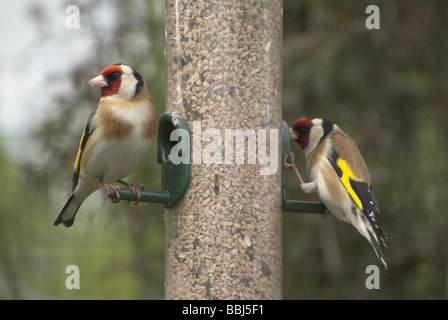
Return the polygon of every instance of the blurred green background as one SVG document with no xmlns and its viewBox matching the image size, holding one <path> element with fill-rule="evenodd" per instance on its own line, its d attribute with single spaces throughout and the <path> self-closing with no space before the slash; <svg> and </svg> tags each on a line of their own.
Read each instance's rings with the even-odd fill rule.
<svg viewBox="0 0 448 320">
<path fill-rule="evenodd" d="M 378 263 L 370 245 L 352 227 L 329 216 L 325 220 L 317 215 L 284 214 L 283 228 L 283 284 L 284 299 L 448 299 L 447 207 L 448 165 L 448 37 L 448 1 L 376 1 L 284 0 L 283 87 L 283 117 L 289 123 L 302 116 L 322 116 L 336 123 L 354 138 L 367 162 L 379 200 L 383 221 L 390 237 L 385 254 L 389 269 L 386 276 L 382 272 L 379 290 L 366 290 L 366 266 Z M 0 299 L 162 299 L 164 277 L 164 223 L 162 206 L 143 203 L 136 206 L 123 202 L 115 206 L 104 199 L 103 189 L 84 202 L 73 228 L 53 227 L 53 222 L 70 193 L 72 169 L 81 133 L 88 115 L 100 96 L 98 90 L 85 84 L 108 64 L 126 62 L 144 75 L 159 115 L 164 111 L 165 90 L 164 31 L 164 0 L 98 1 L 45 2 L 17 1 L 22 4 L 23 30 L 29 28 L 35 36 L 26 42 L 12 25 L 13 5 L 1 11 L 3 27 L 0 65 L 3 69 L 1 115 L 3 123 L 0 139 L 0 174 L 2 181 L 0 196 Z M 160 190 L 160 175 L 154 148 L 145 164 L 128 180 L 145 183 L 146 189 Z M 366 7 L 371 4 L 379 5 L 381 15 L 381 30 L 369 30 L 365 27 Z M 67 290 L 65 268 L 73 263 L 80 268 L 81 290 Z M 65 9 L 70 3 L 80 8 L 80 30 L 67 30 Z M 301 192 L 293 174 L 288 172 L 288 199 L 318 200 Z M 306 177 L 302 150 L 294 145 L 298 166 Z M 12 40 L 24 44 L 11 55 L 4 53 Z M 8 117 L 20 120 L 15 127 Z M 19 98 L 27 103 L 10 103 Z"/>
</svg>

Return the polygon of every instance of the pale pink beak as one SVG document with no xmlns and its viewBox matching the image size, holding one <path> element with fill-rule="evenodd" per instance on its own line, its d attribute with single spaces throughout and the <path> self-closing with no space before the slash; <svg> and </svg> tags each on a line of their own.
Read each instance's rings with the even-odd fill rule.
<svg viewBox="0 0 448 320">
<path fill-rule="evenodd" d="M 103 75 L 100 75 L 96 77 L 87 82 L 88 85 L 102 87 L 100 88 L 105 87 L 109 85 L 107 81 L 106 80 Z"/>
<path fill-rule="evenodd" d="M 290 140 L 296 140 L 300 138 L 298 137 L 296 131 L 292 129 L 292 126 L 290 129 Z"/>
</svg>

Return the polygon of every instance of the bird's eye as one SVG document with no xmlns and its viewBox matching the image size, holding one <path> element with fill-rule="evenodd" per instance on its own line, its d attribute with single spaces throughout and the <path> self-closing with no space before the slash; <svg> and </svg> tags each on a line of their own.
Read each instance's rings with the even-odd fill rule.
<svg viewBox="0 0 448 320">
<path fill-rule="evenodd" d="M 115 79 L 119 79 L 120 78 L 122 74 L 121 73 L 117 71 L 118 72 L 114 72 L 112 75 L 114 80 Z"/>
<path fill-rule="evenodd" d="M 117 71 L 116 72 L 110 73 L 106 75 L 106 74 L 104 75 L 108 82 L 111 82 L 121 78 L 122 74 L 121 72 Z"/>
<path fill-rule="evenodd" d="M 300 133 L 306 133 L 310 131 L 311 127 L 311 125 L 309 124 L 305 124 L 301 126 L 299 130 L 302 132 Z"/>
</svg>

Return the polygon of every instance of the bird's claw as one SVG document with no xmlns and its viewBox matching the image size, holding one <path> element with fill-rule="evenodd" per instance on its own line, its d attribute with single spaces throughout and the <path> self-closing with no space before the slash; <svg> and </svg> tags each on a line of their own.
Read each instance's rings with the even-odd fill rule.
<svg viewBox="0 0 448 320">
<path fill-rule="evenodd" d="M 116 185 L 108 184 L 105 182 L 100 178 L 99 181 L 104 187 L 107 191 L 107 195 L 106 195 L 105 199 L 111 199 L 109 200 L 113 203 L 117 203 L 120 202 L 121 194 L 121 190 L 120 186 Z M 111 198 L 111 190 L 113 190 L 116 198 Z"/>
<path fill-rule="evenodd" d="M 295 154 L 291 151 L 289 155 L 289 157 L 291 162 L 289 164 L 287 161 L 287 157 L 285 157 L 284 163 L 284 167 L 285 169 L 294 168 L 296 167 L 295 162 Z"/>
<path fill-rule="evenodd" d="M 121 180 L 118 181 L 118 182 L 126 186 L 126 188 L 130 189 L 132 193 L 132 195 L 133 199 L 136 195 L 137 199 L 136 202 L 133 204 L 135 205 L 139 203 L 141 199 L 141 197 L 140 190 L 142 191 L 144 190 L 144 186 L 142 183 L 130 184 Z M 128 203 L 132 202 L 131 201 L 129 197 Z M 141 189 L 139 189 L 140 187 Z"/>
<path fill-rule="evenodd" d="M 134 205 L 136 205 L 140 202 L 141 198 L 140 190 L 144 191 L 144 186 L 142 183 L 138 183 L 136 184 L 130 184 L 129 186 L 132 192 L 133 196 L 137 195 L 137 199 Z M 130 203 L 130 199 L 129 198 L 128 203 Z M 141 189 L 138 188 L 140 187 Z"/>
<path fill-rule="evenodd" d="M 288 163 L 287 160 L 287 156 L 285 159 L 284 164 L 284 168 L 287 169 L 292 168 L 298 177 L 302 185 L 304 182 L 301 176 L 295 163 L 295 154 L 291 151 L 289 156 L 291 161 L 291 163 Z"/>
<path fill-rule="evenodd" d="M 105 185 L 105 187 L 107 190 L 107 194 L 105 199 L 111 199 L 109 200 L 113 203 L 117 203 L 120 202 L 121 194 L 121 190 L 119 186 L 115 185 L 107 185 L 107 188 Z M 112 189 L 115 193 L 115 198 L 111 198 L 111 191 Z"/>
</svg>

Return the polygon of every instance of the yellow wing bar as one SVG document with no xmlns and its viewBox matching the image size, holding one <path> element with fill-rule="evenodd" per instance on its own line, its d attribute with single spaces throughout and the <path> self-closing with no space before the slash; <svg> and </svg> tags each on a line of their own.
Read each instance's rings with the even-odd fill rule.
<svg viewBox="0 0 448 320">
<path fill-rule="evenodd" d="M 354 189 L 352 187 L 350 182 L 350 178 L 355 179 L 353 180 L 358 180 L 354 175 L 349 166 L 343 159 L 339 158 L 338 158 L 336 163 L 342 172 L 342 176 L 339 177 L 341 181 L 352 198 L 360 209 L 363 210 L 363 206 L 361 201 Z"/>
<path fill-rule="evenodd" d="M 79 147 L 75 163 L 74 168 L 74 173 L 77 174 L 79 173 L 80 159 L 81 159 L 82 149 L 83 149 L 82 147 L 85 134 L 85 131 L 84 131 L 80 141 Z"/>
</svg>

